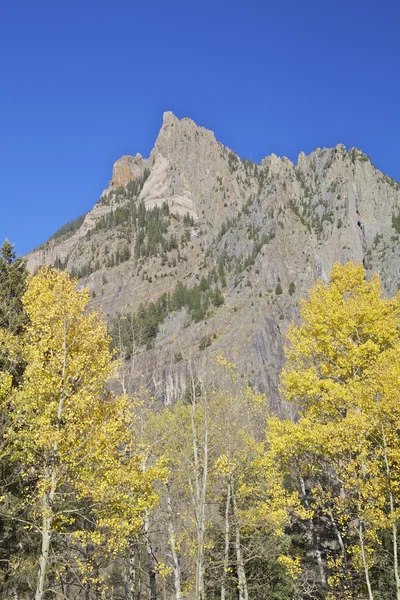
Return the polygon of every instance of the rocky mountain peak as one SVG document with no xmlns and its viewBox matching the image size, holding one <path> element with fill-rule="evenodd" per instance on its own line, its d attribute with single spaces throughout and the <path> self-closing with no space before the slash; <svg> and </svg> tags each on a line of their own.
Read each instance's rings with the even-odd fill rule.
<svg viewBox="0 0 400 600">
<path fill-rule="evenodd" d="M 298 303 L 318 276 L 327 279 L 334 261 L 361 261 L 367 269 L 381 274 L 389 294 L 400 288 L 399 254 L 400 242 L 400 185 L 376 169 L 361 150 L 353 148 L 348 151 L 341 143 L 332 149 L 318 148 L 309 154 L 300 153 L 296 165 L 287 158 L 272 154 L 256 164 L 237 155 L 217 141 L 213 132 L 167 112 L 154 147 L 148 160 L 139 155 L 121 157 L 114 165 L 110 186 L 87 215 L 61 228 L 50 240 L 28 255 L 28 267 L 32 270 L 44 264 L 52 264 L 72 272 L 91 290 L 93 306 L 102 307 L 112 327 L 118 313 L 137 315 L 138 310 L 160 320 L 152 324 L 144 344 L 138 340 L 139 371 L 149 372 L 155 392 L 166 402 L 174 401 L 185 387 L 187 367 L 183 356 L 208 360 L 216 353 L 226 354 L 247 375 L 255 390 L 266 392 L 274 411 L 281 411 L 277 377 L 283 362 L 283 340 L 289 323 L 298 317 Z"/>
<path fill-rule="evenodd" d="M 191 144 L 198 143 L 202 138 L 212 143 L 217 143 L 213 132 L 197 125 L 194 121 L 189 118 L 178 119 L 172 112 L 165 112 L 163 116 L 163 123 L 161 128 L 152 153 L 156 155 L 160 153 L 167 159 L 173 158 L 175 154 L 185 150 L 190 151 Z"/>
</svg>

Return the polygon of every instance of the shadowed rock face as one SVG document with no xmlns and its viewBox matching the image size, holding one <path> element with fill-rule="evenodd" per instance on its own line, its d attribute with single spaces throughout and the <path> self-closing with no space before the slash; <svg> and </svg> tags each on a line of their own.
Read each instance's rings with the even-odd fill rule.
<svg viewBox="0 0 400 600">
<path fill-rule="evenodd" d="M 299 317 L 298 301 L 317 278 L 327 279 L 334 261 L 361 261 L 369 272 L 376 271 L 381 275 L 387 294 L 396 293 L 400 280 L 400 189 L 397 183 L 376 169 L 360 150 L 351 149 L 348 153 L 343 145 L 330 149 L 317 149 L 308 156 L 300 153 L 296 166 L 288 159 L 270 155 L 257 164 L 242 160 L 216 140 L 214 134 L 188 119 L 179 120 L 171 113 L 165 113 L 160 133 L 149 158 L 125 156 L 115 163 L 109 187 L 78 227 L 72 226 L 28 255 L 28 266 L 31 271 L 44 264 L 56 264 L 80 275 L 82 285 L 88 285 L 93 297 L 92 304 L 112 322 L 117 312 L 133 312 L 144 302 L 156 301 L 163 293 L 172 294 L 179 280 L 189 288 L 199 283 L 203 276 L 222 292 L 224 304 L 208 308 L 204 317 L 195 322 L 186 308 L 170 312 L 161 324 L 151 350 L 138 348 L 135 354 L 133 385 L 149 384 L 165 402 L 171 402 L 185 390 L 188 359 L 208 366 L 216 354 L 225 354 L 235 362 L 255 389 L 266 393 L 275 412 L 280 413 L 284 410 L 278 391 L 278 374 L 284 361 L 283 344 L 288 325 Z M 149 231 L 142 229 L 136 216 L 133 223 L 131 207 L 143 203 L 148 210 L 164 206 L 162 220 L 166 229 L 163 245 L 151 250 L 148 241 Z M 137 257 L 137 239 L 141 234 L 146 252 Z"/>
</svg>

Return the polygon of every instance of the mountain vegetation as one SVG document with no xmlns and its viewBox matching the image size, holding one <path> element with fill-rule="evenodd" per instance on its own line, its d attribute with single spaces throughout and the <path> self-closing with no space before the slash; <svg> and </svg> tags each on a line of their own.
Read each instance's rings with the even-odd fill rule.
<svg viewBox="0 0 400 600">
<path fill-rule="evenodd" d="M 399 257 L 400 185 L 377 169 L 360 149 L 339 146 L 299 155 L 297 163 L 271 154 L 258 164 L 221 145 L 210 131 L 167 113 L 150 157 L 124 156 L 115 163 L 111 182 L 91 211 L 65 226 L 23 260 L 6 240 L 0 253 L 0 598 L 17 600 L 400 600 L 399 545 L 400 493 L 399 417 L 400 285 Z"/>
<path fill-rule="evenodd" d="M 9 303 L 19 318 L 1 322 L 0 406 L 1 410 L 1 554 L 0 587 L 2 597 L 22 599 L 143 599 L 336 600 L 343 599 L 394 600 L 400 599 L 399 546 L 400 468 L 399 464 L 400 296 L 385 297 L 378 275 L 368 278 L 362 264 L 334 264 L 329 281 L 318 280 L 301 303 L 301 320 L 288 329 L 285 366 L 281 373 L 281 392 L 294 417 L 282 419 L 272 414 L 265 396 L 254 391 L 237 367 L 226 357 L 216 355 L 212 366 L 189 360 L 190 372 L 185 393 L 172 405 L 162 405 L 146 384 L 131 394 L 131 379 L 137 377 L 134 355 L 143 340 L 137 332 L 160 311 L 183 310 L 192 295 L 184 288 L 144 315 L 119 320 L 121 335 L 108 336 L 106 322 L 88 306 L 91 296 L 63 271 L 45 266 L 31 278 L 7 241 L 2 248 L 0 292 L 4 314 Z M 200 296 L 210 290 L 210 281 L 199 285 Z"/>
</svg>

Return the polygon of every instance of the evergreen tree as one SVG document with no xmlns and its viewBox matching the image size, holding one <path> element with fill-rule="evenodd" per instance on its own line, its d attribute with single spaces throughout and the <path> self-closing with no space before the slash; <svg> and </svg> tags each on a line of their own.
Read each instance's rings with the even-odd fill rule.
<svg viewBox="0 0 400 600">
<path fill-rule="evenodd" d="M 224 298 L 219 288 L 220 287 L 216 287 L 213 296 L 213 304 L 217 307 L 223 304 L 224 302 Z"/>
<path fill-rule="evenodd" d="M 0 327 L 7 330 L 16 335 L 20 334 L 26 322 L 26 317 L 22 305 L 21 298 L 25 290 L 27 279 L 27 273 L 25 261 L 21 256 L 17 257 L 12 244 L 6 239 L 0 250 Z"/>
<path fill-rule="evenodd" d="M 6 239 L 0 250 L 0 389 L 8 379 L 10 386 L 15 388 L 22 378 L 24 367 L 24 363 L 17 348 L 17 340 L 22 333 L 28 320 L 24 311 L 21 299 L 25 290 L 27 278 L 25 262 L 22 258 L 16 256 L 13 245 Z M 3 577 L 0 577 L 0 596 L 4 597 L 11 588 L 6 583 L 12 571 L 11 563 L 9 559 L 11 555 L 29 560 L 29 549 L 26 545 L 27 536 L 15 523 L 9 522 L 1 516 L 0 521 L 0 534 L 1 538 L 0 555 Z M 8 505 L 11 511 L 17 510 L 21 503 L 21 492 L 19 479 L 15 475 L 15 464 L 2 455 L 0 463 L 0 497 L 6 489 L 8 493 Z M 1 439 L 5 438 L 9 420 L 3 409 L 0 413 L 0 433 Z"/>
<path fill-rule="evenodd" d="M 172 309 L 174 310 L 178 310 L 184 306 L 186 306 L 185 305 L 187 301 L 187 292 L 186 288 L 183 284 L 182 282 L 178 282 L 171 299 L 172 303 Z"/>
<path fill-rule="evenodd" d="M 209 283 L 207 280 L 203 275 L 200 281 L 199 287 L 200 291 L 204 292 L 204 291 L 208 290 L 210 286 L 209 287 Z"/>
</svg>

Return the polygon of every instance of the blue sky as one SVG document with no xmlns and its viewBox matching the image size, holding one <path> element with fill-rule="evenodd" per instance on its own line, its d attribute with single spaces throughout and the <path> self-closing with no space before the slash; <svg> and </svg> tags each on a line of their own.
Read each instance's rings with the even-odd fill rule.
<svg viewBox="0 0 400 600">
<path fill-rule="evenodd" d="M 246 1 L 224 0 L 136 2 L 132 0 L 35 0 L 2 0 L 0 7 L 0 169 L 1 199 L 0 241 L 7 236 L 21 254 L 47 239 L 58 227 L 91 208 L 110 179 L 113 162 L 123 154 L 150 153 L 166 110 L 171 110 L 179 117 L 189 116 L 199 124 L 214 130 L 218 139 L 242 155 L 258 160 L 272 152 L 295 160 L 299 152 L 341 143 L 362 148 L 379 168 L 400 181 L 400 35 L 400 3 L 396 1 L 338 0 L 329 3 L 315 0 Z"/>
</svg>

